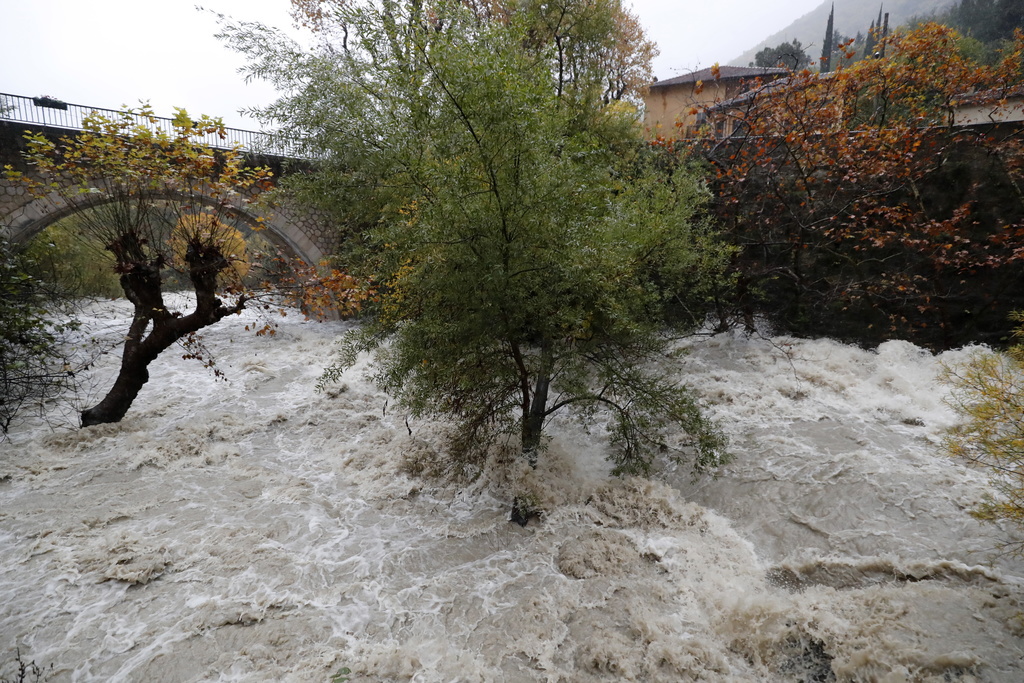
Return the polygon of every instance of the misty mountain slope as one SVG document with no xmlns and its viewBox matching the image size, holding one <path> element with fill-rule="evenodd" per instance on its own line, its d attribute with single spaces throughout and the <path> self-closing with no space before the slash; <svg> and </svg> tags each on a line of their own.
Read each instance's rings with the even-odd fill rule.
<svg viewBox="0 0 1024 683">
<path fill-rule="evenodd" d="M 953 0 L 889 0 L 883 3 L 872 0 L 861 0 L 857 2 L 835 2 L 835 30 L 853 38 L 859 31 L 866 34 L 872 22 L 877 19 L 880 5 L 884 14 L 889 13 L 889 25 L 894 28 L 912 17 L 929 15 L 954 4 Z M 756 46 L 729 62 L 730 65 L 745 66 L 754 60 L 756 53 L 765 47 L 773 47 L 795 38 L 799 40 L 808 54 L 816 62 L 820 56 L 822 43 L 832 2 L 827 0 L 818 7 L 795 21 L 784 29 L 768 37 Z"/>
</svg>

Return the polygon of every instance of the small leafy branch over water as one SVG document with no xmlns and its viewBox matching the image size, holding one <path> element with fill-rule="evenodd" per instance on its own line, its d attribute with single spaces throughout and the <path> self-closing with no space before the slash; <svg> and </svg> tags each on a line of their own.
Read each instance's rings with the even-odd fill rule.
<svg viewBox="0 0 1024 683">
<path fill-rule="evenodd" d="M 995 495 L 982 502 L 972 513 L 978 518 L 991 521 L 1008 520 L 1024 528 L 1024 343 L 1019 343 L 1004 353 L 978 352 L 963 366 L 945 368 L 944 378 L 954 386 L 949 402 L 964 417 L 964 421 L 950 430 L 943 443 L 948 452 L 990 472 Z M 1024 341 L 1024 313 L 1016 313 L 1014 319 L 1021 324 L 1016 331 L 1016 336 Z M 1024 553 L 1024 541 L 1008 545 L 1007 549 L 1015 553 Z"/>
<path fill-rule="evenodd" d="M 48 672 L 52 672 L 54 668 L 52 664 L 46 668 L 42 668 L 37 665 L 35 661 L 26 662 L 22 657 L 20 649 L 16 649 L 16 654 L 13 662 L 15 665 L 16 670 L 10 678 L 5 676 L 0 679 L 0 683 L 41 683 L 47 680 L 45 676 Z"/>
</svg>

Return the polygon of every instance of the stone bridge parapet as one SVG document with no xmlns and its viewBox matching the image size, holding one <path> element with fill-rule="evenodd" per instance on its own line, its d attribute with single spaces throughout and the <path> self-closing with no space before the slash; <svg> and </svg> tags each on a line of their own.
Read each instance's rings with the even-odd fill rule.
<svg viewBox="0 0 1024 683">
<path fill-rule="evenodd" d="M 279 249 L 310 264 L 317 264 L 335 252 L 337 245 L 337 231 L 325 213 L 285 201 L 272 207 L 240 200 L 234 212 L 240 221 L 252 227 L 262 226 L 264 236 Z M 0 172 L 0 236 L 14 243 L 24 243 L 49 225 L 80 210 L 83 206 L 67 207 L 56 194 L 42 198 L 33 196 L 21 183 L 9 180 Z M 31 177 L 35 173 L 22 156 L 26 149 L 25 132 L 42 132 L 48 136 L 65 136 L 78 131 L 0 119 L 0 168 L 8 165 Z M 308 162 L 298 162 L 284 158 L 254 154 L 249 157 L 252 164 L 269 166 L 277 179 L 294 168 L 308 167 Z"/>
</svg>

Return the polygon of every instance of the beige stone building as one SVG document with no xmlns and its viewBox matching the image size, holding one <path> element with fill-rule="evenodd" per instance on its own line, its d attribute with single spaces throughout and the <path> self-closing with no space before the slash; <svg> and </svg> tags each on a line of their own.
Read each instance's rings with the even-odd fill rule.
<svg viewBox="0 0 1024 683">
<path fill-rule="evenodd" d="M 752 87 L 787 75 L 789 70 L 778 68 L 722 66 L 718 68 L 717 78 L 712 68 L 705 69 L 651 84 L 645 99 L 644 125 L 649 135 L 676 138 L 692 135 L 702 122 L 701 110 L 711 105 L 733 99 Z"/>
</svg>

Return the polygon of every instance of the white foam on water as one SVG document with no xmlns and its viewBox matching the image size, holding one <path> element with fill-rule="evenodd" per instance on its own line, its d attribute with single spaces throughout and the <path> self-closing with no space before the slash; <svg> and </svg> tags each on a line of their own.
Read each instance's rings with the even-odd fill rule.
<svg viewBox="0 0 1024 683">
<path fill-rule="evenodd" d="M 966 350 L 933 356 L 901 341 L 867 351 L 824 340 L 763 339 L 724 334 L 690 346 L 682 380 L 698 390 L 730 436 L 735 460 L 716 478 L 691 482 L 687 468 L 663 465 L 659 481 L 610 478 L 605 437 L 558 418 L 539 470 L 491 462 L 478 480 L 458 485 L 420 477 L 442 446 L 440 424 L 407 418 L 366 380 L 367 360 L 322 394 L 312 388 L 346 324 L 283 320 L 274 338 L 242 332 L 248 314 L 205 333 L 227 383 L 169 351 L 151 367 L 152 379 L 122 423 L 80 430 L 33 425 L 0 447 L 0 652 L 54 664 L 54 681 L 324 681 L 344 665 L 356 681 L 788 681 L 1021 680 L 1024 630 L 1020 620 L 1024 567 L 1013 558 L 992 559 L 988 550 L 1012 532 L 974 521 L 965 511 L 986 491 L 984 477 L 938 454 L 940 432 L 956 418 L 943 404 L 937 362 L 963 358 Z M 507 521 L 512 486 L 537 500 L 545 514 L 524 529 Z M 126 309 L 118 303 L 90 308 L 90 323 L 115 336 Z M 116 355 L 97 364 L 95 385 L 104 389 L 116 366 Z"/>
</svg>

